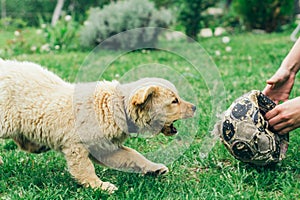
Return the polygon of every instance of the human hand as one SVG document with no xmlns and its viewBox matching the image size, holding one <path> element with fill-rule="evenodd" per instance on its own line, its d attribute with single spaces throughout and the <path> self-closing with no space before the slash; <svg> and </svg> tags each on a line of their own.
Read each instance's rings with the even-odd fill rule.
<svg viewBox="0 0 300 200">
<path fill-rule="evenodd" d="M 295 73 L 289 70 L 282 67 L 280 67 L 274 75 L 268 80 L 267 81 L 267 86 L 263 89 L 263 94 L 267 96 L 271 99 L 277 104 L 281 101 L 286 102 L 288 99 L 291 91 L 294 84 L 295 74 Z"/>
<path fill-rule="evenodd" d="M 276 106 L 275 108 L 265 114 L 265 118 L 269 123 L 269 124 L 274 130 L 280 134 L 285 134 L 299 127 L 300 127 L 300 97 L 299 97 L 292 99 L 285 102 Z"/>
</svg>

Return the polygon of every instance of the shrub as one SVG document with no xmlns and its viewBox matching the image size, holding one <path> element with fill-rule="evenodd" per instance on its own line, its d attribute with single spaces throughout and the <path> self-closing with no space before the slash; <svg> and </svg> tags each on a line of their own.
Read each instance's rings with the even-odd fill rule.
<svg viewBox="0 0 300 200">
<path fill-rule="evenodd" d="M 272 32 L 278 29 L 282 24 L 286 23 L 290 20 L 294 10 L 294 1 L 290 0 L 263 0 L 265 1 L 257 0 L 235 0 L 233 5 L 237 12 L 240 16 L 247 29 L 262 29 L 268 32 Z"/>
<path fill-rule="evenodd" d="M 4 18 L 0 19 L 0 29 L 4 30 L 13 31 L 19 29 L 21 29 L 27 26 L 27 22 L 26 22 L 23 20 L 19 18 L 13 19 L 9 17 Z"/>
<path fill-rule="evenodd" d="M 40 0 L 6 0 L 4 4 L 0 4 L 1 11 L 2 7 L 2 5 L 5 5 L 5 9 L 6 11 L 7 17 L 15 19 L 21 19 L 26 22 L 29 26 L 36 25 L 38 25 L 38 19 L 36 16 L 40 15 L 42 16 L 49 21 L 51 20 L 52 14 L 56 4 L 56 1 L 50 0 L 46 1 Z"/>
<path fill-rule="evenodd" d="M 63 49 L 68 49 L 68 50 L 76 48 L 76 42 L 73 41 L 76 39 L 77 30 L 78 32 L 79 27 L 78 23 L 74 21 L 70 15 L 66 15 L 59 20 L 55 26 L 52 26 L 41 23 L 44 25 L 43 34 L 50 49 L 56 50 Z"/>
<path fill-rule="evenodd" d="M 129 0 L 125 1 L 119 1 L 103 7 L 103 9 L 97 8 L 93 8 L 89 10 L 89 15 L 88 19 L 84 24 L 82 28 L 80 36 L 81 40 L 81 44 L 85 47 L 93 47 L 97 45 L 104 40 L 118 33 L 128 30 L 136 28 L 145 27 L 166 27 L 171 24 L 172 20 L 172 16 L 170 11 L 163 9 L 158 10 L 155 8 L 153 3 L 146 0 Z M 125 40 L 115 37 L 114 45 L 110 48 L 122 48 L 129 47 L 133 47 L 139 43 L 142 35 L 133 35 Z M 157 41 L 158 33 L 154 31 L 148 31 L 145 28 L 146 33 L 143 34 L 143 42 L 154 43 Z"/>
<path fill-rule="evenodd" d="M 13 38 L 5 41 L 4 50 L 2 54 L 4 53 L 8 55 L 31 54 L 32 53 L 40 53 L 57 52 L 63 50 L 75 50 L 79 47 L 78 36 L 78 32 L 79 24 L 73 20 L 71 16 L 67 15 L 59 20 L 54 27 L 50 25 L 43 22 L 40 17 L 40 24 L 41 24 L 39 29 L 33 28 L 29 28 L 17 29 L 16 28 L 14 32 L 10 31 L 13 37 Z"/>
<path fill-rule="evenodd" d="M 151 0 L 156 6 L 157 7 L 163 7 L 167 8 L 175 4 L 176 2 L 176 0 Z"/>
<path fill-rule="evenodd" d="M 216 1 L 214 0 L 183 0 L 183 5 L 182 9 L 180 13 L 179 19 L 185 28 L 185 33 L 190 37 L 195 40 L 197 40 L 197 36 L 200 30 L 201 26 L 200 22 L 205 19 L 202 17 L 201 12 L 205 11 L 208 7 L 210 7 L 214 5 Z"/>
<path fill-rule="evenodd" d="M 39 26 L 39 18 L 36 16 L 42 16 L 44 20 L 48 22 L 51 21 L 52 16 L 57 2 L 57 0 L 4 0 L 5 4 L 0 3 L 0 10 L 6 10 L 6 18 L 21 19 L 26 22 L 30 26 Z M 75 21 L 81 22 L 85 17 L 84 13 L 92 6 L 97 6 L 102 7 L 107 4 L 113 1 L 118 1 L 116 0 L 64 0 L 63 14 L 71 14 L 75 17 Z M 6 8 L 2 8 L 3 4 Z"/>
<path fill-rule="evenodd" d="M 223 16 L 221 18 L 221 23 L 220 21 L 221 26 L 229 28 L 233 31 L 241 31 L 242 29 L 241 23 L 239 19 L 239 16 L 234 9 L 233 6 L 230 6 L 225 12 Z"/>
<path fill-rule="evenodd" d="M 44 37 L 40 34 L 37 34 L 37 30 L 32 28 L 26 28 L 22 29 L 15 29 L 15 31 L 8 31 L 2 32 L 7 36 L 3 38 L 0 54 L 0 57 L 6 57 L 18 55 L 23 54 L 29 54 L 34 53 L 39 51 L 38 46 L 45 43 Z"/>
</svg>

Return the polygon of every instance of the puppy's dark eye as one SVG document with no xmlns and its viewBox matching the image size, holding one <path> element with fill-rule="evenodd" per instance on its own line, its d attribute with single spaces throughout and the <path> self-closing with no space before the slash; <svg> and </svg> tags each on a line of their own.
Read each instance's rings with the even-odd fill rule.
<svg viewBox="0 0 300 200">
<path fill-rule="evenodd" d="M 178 99 L 176 97 L 172 102 L 172 104 L 176 104 L 179 103 Z"/>
</svg>

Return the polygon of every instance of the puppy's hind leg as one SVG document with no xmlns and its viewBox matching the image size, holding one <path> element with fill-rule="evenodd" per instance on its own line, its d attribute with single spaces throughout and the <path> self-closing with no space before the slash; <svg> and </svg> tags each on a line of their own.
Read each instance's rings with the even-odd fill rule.
<svg viewBox="0 0 300 200">
<path fill-rule="evenodd" d="M 87 187 L 89 186 L 93 188 L 100 188 L 100 189 L 108 191 L 109 193 L 113 193 L 117 188 L 116 186 L 108 182 L 104 182 L 100 180 L 97 176 L 95 172 L 94 166 L 90 159 L 89 158 L 89 153 L 87 149 L 86 149 L 81 145 L 77 145 L 73 144 L 72 146 L 68 148 L 64 148 L 62 152 L 64 153 L 66 160 L 68 165 L 69 171 L 74 178 L 81 184 Z"/>
</svg>

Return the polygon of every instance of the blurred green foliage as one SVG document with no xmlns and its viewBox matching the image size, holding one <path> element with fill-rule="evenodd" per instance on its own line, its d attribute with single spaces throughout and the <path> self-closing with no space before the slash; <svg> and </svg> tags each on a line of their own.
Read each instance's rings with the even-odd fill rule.
<svg viewBox="0 0 300 200">
<path fill-rule="evenodd" d="M 263 1 L 257 0 L 149 0 L 150 6 L 143 7 L 144 1 L 136 1 L 135 5 L 127 7 L 114 7 L 115 5 L 123 3 L 123 6 L 131 0 L 65 0 L 61 16 L 60 21 L 55 28 L 48 26 L 51 20 L 57 1 L 58 0 L 2 0 L 0 4 L 0 11 L 2 10 L 1 6 L 5 5 L 6 17 L 0 20 L 0 30 L 10 31 L 14 31 L 18 30 L 23 35 L 22 29 L 33 26 L 41 29 L 41 24 L 47 24 L 47 28 L 41 30 L 44 32 L 36 38 L 40 38 L 36 46 L 40 46 L 47 43 L 51 49 L 59 48 L 72 49 L 79 47 L 79 35 L 81 34 L 81 43 L 85 46 L 94 46 L 104 39 L 123 31 L 144 26 L 152 26 L 167 27 L 172 23 L 172 29 L 185 32 L 191 39 L 196 40 L 201 28 L 211 28 L 213 32 L 217 27 L 222 27 L 226 29 L 226 32 L 234 32 L 255 29 L 262 29 L 268 32 L 276 31 L 281 29 L 282 25 L 292 22 L 294 11 L 294 1 L 290 0 L 267 0 Z M 28 49 L 24 52 L 31 52 L 31 46 L 26 38 L 18 37 L 7 42 L 16 51 L 22 51 L 22 49 Z M 216 7 L 223 10 L 222 14 L 209 14 L 207 8 Z M 64 21 L 64 16 L 68 15 L 72 16 L 72 22 L 67 24 Z M 101 10 L 102 13 L 100 17 L 93 13 L 97 10 Z M 78 32 L 80 25 L 84 25 L 81 32 Z M 85 20 L 89 22 L 91 26 L 86 26 Z M 141 7 L 141 13 L 136 7 Z M 157 9 L 154 13 L 151 10 Z"/>
<path fill-rule="evenodd" d="M 200 21 L 204 19 L 201 13 L 207 9 L 208 8 L 214 5 L 218 1 L 214 0 L 182 0 L 182 8 L 179 17 L 179 19 L 182 24 L 185 28 L 185 30 L 186 34 L 194 40 L 197 40 L 197 35 L 199 32 L 201 27 L 200 25 Z"/>
<path fill-rule="evenodd" d="M 179 1 L 173 0 L 150 0 L 155 3 L 155 6 L 159 8 L 162 7 L 169 8 L 174 6 L 174 4 L 175 4 Z"/>
<path fill-rule="evenodd" d="M 28 24 L 28 22 L 23 20 L 24 19 L 18 18 L 16 18 L 14 19 L 10 17 L 5 17 L 7 18 L 0 19 L 0 29 L 8 30 L 12 31 L 16 31 L 14 30 L 25 28 Z"/>
<path fill-rule="evenodd" d="M 46 19 L 44 20 L 50 21 L 56 4 L 56 0 L 6 0 L 5 2 L 6 16 L 10 18 L 17 19 L 22 19 L 22 20 L 27 22 L 28 25 L 38 25 L 39 20 L 37 16 L 41 16 Z M 2 4 L 0 4 L 0 11 L 2 8 Z"/>
<path fill-rule="evenodd" d="M 80 34 L 81 44 L 84 46 L 93 48 L 106 39 L 121 32 L 135 28 L 148 27 L 168 27 L 172 23 L 173 19 L 172 13 L 168 10 L 163 8 L 159 9 L 155 8 L 154 3 L 147 0 L 129 0 L 125 1 L 120 1 L 114 4 L 107 5 L 102 9 L 98 8 L 94 8 L 89 11 L 89 16 L 82 28 Z M 137 35 L 131 35 L 131 37 L 125 40 L 116 36 L 110 48 L 117 49 L 119 48 L 133 47 L 139 43 L 144 42 L 155 44 L 158 34 L 156 31 L 150 31 L 146 30 L 141 36 L 139 31 L 137 31 Z"/>
<path fill-rule="evenodd" d="M 27 22 L 27 25 L 35 26 L 39 25 L 39 16 L 41 16 L 45 21 L 50 22 L 57 2 L 57 0 L 6 0 L 5 3 L 6 17 L 16 19 L 21 19 Z M 83 0 L 85 1 L 79 0 L 65 0 L 63 10 L 65 15 L 67 14 L 71 14 L 75 17 L 77 21 L 83 21 L 86 16 L 86 11 L 91 7 L 101 7 L 117 0 Z M 0 4 L 0 11 L 2 8 L 2 4 Z"/>
<path fill-rule="evenodd" d="M 73 17 L 74 15 L 75 20 L 81 22 L 85 20 L 87 16 L 87 11 L 92 7 L 98 7 L 102 8 L 106 5 L 115 2 L 119 1 L 117 0 L 76 0 L 65 0 L 64 7 L 63 9 L 68 12 L 66 13 L 68 14 L 72 14 Z"/>
<path fill-rule="evenodd" d="M 0 28 L 0 34 L 4 34 L 11 33 L 6 39 L 1 38 L 0 42 L 0 46 L 3 46 L 0 50 L 0 57 L 6 57 L 10 55 L 33 54 L 38 53 L 40 54 L 53 52 L 57 53 L 63 51 L 82 50 L 79 46 L 79 40 L 78 31 L 80 24 L 74 20 L 70 15 L 66 15 L 57 22 L 56 26 L 52 26 L 46 23 L 40 19 L 40 27 L 36 28 L 30 28 L 2 30 L 2 32 Z"/>
<path fill-rule="evenodd" d="M 50 50 L 62 50 L 66 49 L 68 50 L 75 49 L 78 47 L 76 42 L 75 42 L 77 35 L 79 27 L 79 26 L 78 22 L 74 21 L 70 15 L 67 15 L 60 19 L 55 26 L 46 25 L 42 30 L 42 35 L 45 37 L 46 43 L 49 47 Z"/>
<path fill-rule="evenodd" d="M 241 18 L 242 22 L 246 26 L 247 30 L 256 29 L 262 29 L 268 32 L 272 32 L 277 30 L 282 25 L 290 22 L 293 16 L 294 10 L 294 1 L 290 0 L 263 0 L 265 1 L 257 0 L 234 0 L 233 3 L 234 8 Z"/>
</svg>

